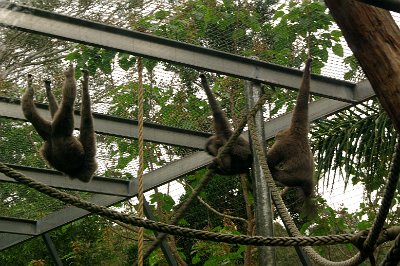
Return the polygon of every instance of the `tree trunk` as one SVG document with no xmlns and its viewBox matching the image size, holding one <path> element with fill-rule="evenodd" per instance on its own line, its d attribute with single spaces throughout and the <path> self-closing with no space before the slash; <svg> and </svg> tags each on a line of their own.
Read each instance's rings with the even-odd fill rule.
<svg viewBox="0 0 400 266">
<path fill-rule="evenodd" d="M 326 4 L 329 8 L 332 15 L 341 29 L 346 40 L 349 46 L 358 60 L 373 88 L 381 104 L 391 119 L 398 133 L 400 133 L 400 31 L 398 27 L 388 11 L 352 0 L 325 0 Z"/>
</svg>

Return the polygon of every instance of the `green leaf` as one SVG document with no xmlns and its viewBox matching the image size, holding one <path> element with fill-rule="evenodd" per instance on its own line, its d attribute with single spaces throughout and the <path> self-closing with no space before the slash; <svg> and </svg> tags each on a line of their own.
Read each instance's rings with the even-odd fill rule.
<svg viewBox="0 0 400 266">
<path fill-rule="evenodd" d="M 197 256 L 197 255 L 193 257 L 192 260 L 192 264 L 195 264 L 200 263 L 201 260 L 199 256 Z"/>
<path fill-rule="evenodd" d="M 332 36 L 336 38 L 338 38 L 342 37 L 342 32 L 339 30 L 333 30 L 331 33 Z"/>
<path fill-rule="evenodd" d="M 279 18 L 284 16 L 285 14 L 285 12 L 280 10 L 278 11 L 276 11 L 273 17 L 274 21 L 275 20 Z"/>
<path fill-rule="evenodd" d="M 332 48 L 333 53 L 338 56 L 343 57 L 344 55 L 344 53 L 342 45 L 341 45 L 337 43 L 338 44 L 335 44 Z"/>
<path fill-rule="evenodd" d="M 158 60 L 145 58 L 143 60 L 143 66 L 148 70 L 146 71 L 152 72 L 159 62 Z"/>
<path fill-rule="evenodd" d="M 128 68 L 135 66 L 136 62 L 136 58 L 134 56 L 124 53 L 119 53 L 118 56 L 118 61 L 119 65 L 122 69 L 126 71 L 130 69 Z"/>
</svg>

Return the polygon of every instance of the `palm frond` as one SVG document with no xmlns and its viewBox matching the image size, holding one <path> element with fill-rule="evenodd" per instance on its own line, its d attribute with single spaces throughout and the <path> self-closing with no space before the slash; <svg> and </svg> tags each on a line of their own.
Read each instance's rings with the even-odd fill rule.
<svg viewBox="0 0 400 266">
<path fill-rule="evenodd" d="M 326 119 L 317 122 L 311 132 L 312 137 L 311 140 L 314 153 L 317 161 L 316 174 L 324 178 L 324 185 L 333 184 L 339 176 L 343 176 L 346 186 L 350 180 L 354 183 L 359 183 L 368 184 L 367 190 L 371 191 L 379 188 L 387 175 L 396 140 L 396 134 L 388 117 L 381 109 L 376 102 L 372 101 L 368 104 L 360 104 Z"/>
</svg>

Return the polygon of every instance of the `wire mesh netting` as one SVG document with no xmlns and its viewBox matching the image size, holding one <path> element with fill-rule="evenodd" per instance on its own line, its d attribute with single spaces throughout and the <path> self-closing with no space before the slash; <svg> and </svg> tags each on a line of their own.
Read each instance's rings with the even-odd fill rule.
<svg viewBox="0 0 400 266">
<path fill-rule="evenodd" d="M 10 164 L 38 168 L 50 169 L 39 153 L 43 141 L 28 122 L 23 121 L 18 101 L 26 88 L 26 76 L 31 73 L 34 77 L 35 100 L 45 109 L 47 101 L 43 80 L 51 80 L 54 94 L 60 100 L 62 95 L 63 70 L 71 62 L 77 67 L 77 79 L 81 78 L 81 68 L 90 70 L 90 92 L 95 119 L 101 123 L 110 124 L 97 133 L 97 160 L 100 166 L 94 175 L 125 180 L 134 180 L 137 176 L 139 151 L 136 133 L 138 110 L 138 60 L 143 60 L 144 113 L 145 127 L 145 174 L 150 173 L 187 157 L 197 155 L 202 146 L 184 141 L 185 137 L 198 137 L 204 140 L 213 132 L 212 117 L 198 78 L 201 70 L 167 61 L 84 44 L 86 42 L 70 41 L 0 26 L 0 103 L 12 102 L 17 111 L 0 119 L 0 161 Z M 313 58 L 313 72 L 329 78 L 358 82 L 366 78 L 325 7 L 318 1 L 246 1 L 124 1 L 88 0 L 22 1 L 11 2 L 87 20 L 123 28 L 212 49 L 259 60 L 290 68 L 302 69 L 309 50 Z M 382 191 L 394 144 L 393 128 L 387 118 L 382 116 L 379 105 L 371 101 L 314 122 L 310 135 L 316 159 L 316 176 L 320 177 L 318 192 L 320 205 L 327 206 L 318 221 L 325 222 L 333 233 L 352 231 L 372 222 L 373 218 L 363 216 L 351 217 L 351 213 L 364 210 L 368 201 L 372 211 L 379 207 L 379 195 Z M 0 186 L 0 211 L 2 216 L 30 219 L 42 219 L 69 206 L 17 184 L 2 182 Z M 232 76 L 209 72 L 207 74 L 217 98 L 233 125 L 237 124 L 246 107 L 245 88 L 246 81 Z M 221 213 L 244 216 L 245 205 L 239 179 L 219 179 L 209 186 L 202 197 Z M 200 167 L 183 171 L 177 180 L 160 186 L 145 195 L 154 206 L 161 205 L 154 195 L 160 192 L 171 196 L 175 204 L 179 203 L 204 172 Z M 292 110 L 297 92 L 271 84 L 263 84 L 262 88 L 269 96 L 264 112 L 265 120 L 273 120 Z M 209 218 L 210 211 L 200 209 L 198 213 L 189 213 L 185 220 L 201 229 L 208 228 L 224 219 Z M 299 226 L 305 223 L 298 214 L 297 206 L 289 194 L 288 205 Z M 96 193 L 72 191 L 68 192 L 89 199 Z M 343 228 L 336 231 L 332 217 L 337 217 Z M 166 136 L 171 132 L 185 136 L 178 140 Z M 79 111 L 81 92 L 79 88 L 75 106 Z M 357 218 L 365 220 L 365 224 L 357 227 Z M 319 226 L 315 225 L 307 230 L 318 232 Z M 244 230 L 245 225 L 235 225 L 234 229 Z M 285 234 L 278 221 L 278 232 Z M 400 21 L 400 15 L 394 14 L 395 21 Z M 137 204 L 135 199 L 127 204 Z M 313 101 L 321 98 L 313 95 Z M 75 135 L 80 135 L 78 126 Z M 393 216 L 398 208 L 393 207 Z M 122 211 L 129 209 L 125 204 Z M 228 227 L 225 219 L 222 224 Z M 224 207 L 217 206 L 220 201 Z"/>
</svg>

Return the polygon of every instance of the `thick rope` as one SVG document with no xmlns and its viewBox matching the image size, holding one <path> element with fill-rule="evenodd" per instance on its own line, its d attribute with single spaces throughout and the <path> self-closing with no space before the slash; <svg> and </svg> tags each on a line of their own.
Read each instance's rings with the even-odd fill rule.
<svg viewBox="0 0 400 266">
<path fill-rule="evenodd" d="M 248 117 L 253 117 L 264 104 L 268 97 L 266 96 L 261 97 L 251 110 L 248 115 L 244 115 L 240 121 L 237 128 L 227 142 L 219 151 L 216 157 L 218 159 L 228 154 L 230 150 L 235 143 L 237 139 L 240 135 L 247 123 Z M 171 219 L 170 224 L 174 224 L 178 223 L 183 216 L 186 211 L 193 200 L 197 198 L 203 188 L 208 182 L 214 174 L 213 170 L 208 169 L 205 175 L 193 191 L 189 197 L 177 211 L 173 218 Z M 146 251 L 144 255 L 145 260 L 158 246 L 161 242 L 166 236 L 166 234 L 159 234 L 157 238 Z"/>
<path fill-rule="evenodd" d="M 260 158 L 260 164 L 263 170 L 264 175 L 271 190 L 271 195 L 278 212 L 286 225 L 290 233 L 295 237 L 301 237 L 301 233 L 297 228 L 290 216 L 282 199 L 269 170 L 263 148 L 261 145 L 256 132 L 256 128 L 253 120 L 250 118 L 248 122 L 253 143 L 255 146 L 258 158 Z M 382 206 L 379 211 L 377 218 L 374 224 L 375 225 L 369 234 L 367 240 L 370 239 L 369 241 L 364 241 L 369 245 L 374 246 L 381 232 L 384 221 L 390 207 L 390 202 L 392 201 L 397 182 L 399 177 L 400 169 L 400 154 L 399 143 L 397 143 L 393 160 L 390 171 L 389 180 L 387 184 Z M 310 247 L 304 247 L 303 249 L 312 260 L 321 265 L 334 265 L 332 266 L 341 265 L 358 265 L 368 257 L 368 252 L 359 253 L 346 261 L 338 262 L 329 261 L 321 256 Z M 369 247 L 364 245 L 364 247 L 370 248 Z"/>
<path fill-rule="evenodd" d="M 142 58 L 138 57 L 137 65 L 138 77 L 138 139 L 139 157 L 138 182 L 138 202 L 139 200 L 138 209 L 138 217 L 144 217 L 144 183 L 143 179 L 144 167 L 144 136 L 143 132 L 144 124 L 144 120 L 143 91 L 143 71 Z M 143 253 L 144 245 L 144 228 L 140 226 L 138 233 L 138 265 L 142 266 L 144 261 Z"/>
<path fill-rule="evenodd" d="M 250 237 L 243 235 L 234 235 L 209 232 L 181 227 L 130 216 L 94 204 L 48 186 L 29 178 L 0 162 L 0 172 L 1 172 L 19 182 L 37 190 L 38 191 L 67 203 L 86 210 L 93 213 L 126 223 L 169 234 L 186 237 L 232 244 L 236 244 L 260 246 L 301 246 L 341 244 L 350 243 L 355 235 L 345 234 L 339 235 L 308 237 L 302 237 L 300 233 L 295 226 L 292 233 L 295 237 L 262 237 L 260 236 Z M 256 148 L 259 158 L 262 158 L 261 165 L 266 176 L 268 184 L 271 185 L 272 196 L 274 201 L 278 202 L 277 206 L 279 206 L 279 198 L 284 208 L 277 208 L 281 216 L 285 213 L 290 217 L 278 192 L 270 173 L 264 157 L 262 157 L 263 151 L 258 141 L 257 136 L 252 136 L 255 142 L 257 143 Z M 309 247 L 304 247 L 304 250 L 317 262 L 324 265 L 354 265 L 352 264 L 343 264 L 349 261 L 336 263 L 326 260 Z M 261 98 L 254 108 L 247 117 L 252 117 L 257 111 L 256 107 L 261 108 L 262 102 L 260 105 Z M 391 171 L 391 176 L 398 176 L 399 169 L 392 168 L 396 170 Z M 232 139 L 240 135 L 236 130 L 230 140 L 233 143 Z M 240 123 L 239 128 L 242 126 L 242 130 L 246 122 Z M 225 154 L 224 148 L 219 154 Z M 312 254 L 315 252 L 317 259 Z M 254 123 L 248 123 L 252 125 L 254 129 Z M 293 230 L 291 226 L 288 230 Z M 398 149 L 396 149 L 396 154 L 398 153 Z M 318 257 L 322 258 L 319 261 Z M 354 258 L 351 259 L 354 263 Z"/>
<path fill-rule="evenodd" d="M 318 245 L 329 245 L 350 243 L 354 235 L 350 234 L 333 235 L 327 236 L 305 237 L 264 237 L 258 236 L 250 237 L 243 235 L 236 235 L 216 233 L 182 227 L 140 218 L 132 215 L 127 215 L 105 207 L 97 205 L 77 197 L 48 186 L 24 175 L 14 170 L 0 161 L 0 172 L 13 179 L 44 194 L 92 213 L 129 224 L 146 228 L 150 230 L 154 230 L 168 234 L 185 237 L 224 243 L 260 246 L 295 246 Z"/>
<path fill-rule="evenodd" d="M 400 233 L 396 238 L 394 243 L 393 245 L 387 254 L 385 258 L 381 264 L 381 266 L 397 266 L 400 260 Z"/>
<path fill-rule="evenodd" d="M 89 212 L 136 226 L 140 226 L 150 230 L 154 230 L 168 234 L 205 240 L 234 244 L 238 244 L 260 246 L 288 246 L 323 245 L 344 244 L 350 242 L 354 235 L 350 234 L 310 237 L 262 237 L 258 236 L 250 237 L 243 235 L 237 235 L 223 234 L 191 229 L 143 219 L 138 217 L 126 215 L 102 206 L 97 205 L 51 187 L 27 177 L 4 164 L 0 162 L 0 172 L 11 178 L 23 184 L 49 196 L 55 198 L 64 202 L 86 210 Z M 238 129 L 232 136 L 228 143 L 230 145 L 234 143 L 233 139 L 241 134 L 237 132 L 243 129 L 246 123 L 244 121 L 248 118 L 243 118 Z M 248 115 L 249 117 L 253 116 L 263 104 L 267 97 L 262 97 L 252 110 Z M 184 206 L 188 206 L 190 202 L 186 201 L 178 212 L 176 216 L 180 216 Z M 224 154 L 224 147 L 219 153 Z M 194 191 L 191 196 L 197 195 Z M 209 171 L 211 177 L 213 171 Z"/>
<path fill-rule="evenodd" d="M 170 224 L 175 224 L 179 222 L 183 215 L 189 207 L 192 202 L 200 193 L 204 187 L 208 182 L 214 174 L 214 170 L 207 170 L 206 174 L 205 175 L 200 181 L 192 193 L 187 199 L 181 206 L 173 217 L 170 222 Z M 153 241 L 144 254 L 144 259 L 146 259 L 158 246 L 166 237 L 168 235 L 165 233 L 160 233 L 154 241 Z"/>
<path fill-rule="evenodd" d="M 301 237 L 301 234 L 294 223 L 282 199 L 273 179 L 265 159 L 266 157 L 262 146 L 260 142 L 256 133 L 256 128 L 253 120 L 249 119 L 248 123 L 249 125 L 252 142 L 255 147 L 256 152 L 260 162 L 259 162 L 261 166 L 268 185 L 270 187 L 271 195 L 272 199 L 281 218 L 282 219 L 291 235 L 295 237 Z M 322 257 L 311 248 L 309 247 L 304 247 L 303 249 L 309 257 L 319 264 L 324 265 L 336 265 Z"/>
<path fill-rule="evenodd" d="M 364 241 L 363 249 L 365 253 L 369 253 L 373 251 L 377 240 L 381 232 L 385 222 L 387 216 L 390 209 L 393 198 L 396 190 L 399 177 L 400 169 L 400 138 L 398 138 L 395 149 L 389 174 L 389 178 L 385 188 L 384 196 L 381 203 L 378 213 L 371 230 L 365 242 Z"/>
</svg>

